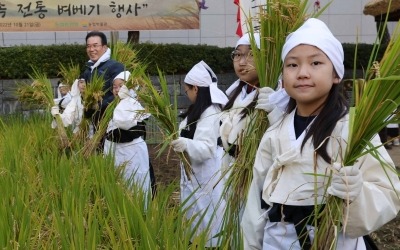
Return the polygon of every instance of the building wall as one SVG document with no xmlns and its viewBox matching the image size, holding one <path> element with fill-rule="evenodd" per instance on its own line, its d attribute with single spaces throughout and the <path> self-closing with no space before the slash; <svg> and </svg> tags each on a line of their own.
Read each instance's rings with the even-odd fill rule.
<svg viewBox="0 0 400 250">
<path fill-rule="evenodd" d="M 201 11 L 200 18 L 200 29 L 196 30 L 174 30 L 152 31 L 140 31 L 140 42 L 163 43 L 200 44 L 214 45 L 221 47 L 233 47 L 237 39 L 235 32 L 237 26 L 236 19 L 237 7 L 232 0 L 206 0 L 206 4 L 209 8 Z M 366 16 L 362 13 L 364 5 L 370 0 L 334 0 L 325 12 L 320 18 L 325 21 L 337 38 L 344 43 L 356 43 L 358 34 L 358 42 L 365 43 L 374 43 L 376 36 L 376 25 L 372 16 Z M 23 44 L 40 45 L 84 43 L 84 39 L 87 32 L 1 32 L 0 43 L 0 47 L 19 45 Z M 127 31 L 119 31 L 119 40 L 127 41 Z M 320 0 L 321 7 L 325 6 L 330 0 Z M 313 8 L 314 0 L 309 0 L 310 12 Z M 389 30 L 393 30 L 394 23 L 389 24 Z M 110 37 L 110 31 L 105 33 Z"/>
</svg>

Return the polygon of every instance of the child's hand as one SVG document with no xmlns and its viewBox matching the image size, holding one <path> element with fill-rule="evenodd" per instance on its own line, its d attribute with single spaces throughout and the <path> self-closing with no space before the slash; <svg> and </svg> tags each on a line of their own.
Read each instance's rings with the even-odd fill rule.
<svg viewBox="0 0 400 250">
<path fill-rule="evenodd" d="M 127 89 L 126 85 L 125 85 L 121 86 L 121 87 L 118 92 L 118 95 L 121 100 L 126 98 L 130 97 L 130 93 L 128 87 Z"/>
<path fill-rule="evenodd" d="M 220 127 L 220 134 L 222 143 L 224 148 L 227 149 L 229 148 L 228 141 L 229 135 L 231 131 L 233 126 L 231 121 L 229 117 L 227 117 L 223 122 L 221 126 Z"/>
<path fill-rule="evenodd" d="M 269 99 L 270 95 L 276 92 L 272 89 L 268 87 L 264 87 L 260 89 L 259 88 L 259 93 L 257 101 L 257 105 L 255 107 L 256 109 L 260 109 L 265 111 L 269 113 L 270 112 L 277 106 L 273 104 L 272 105 Z"/>
<path fill-rule="evenodd" d="M 54 117 L 59 114 L 60 114 L 59 110 L 59 106 L 57 105 L 53 106 L 51 109 L 51 113 L 53 117 Z"/>
<path fill-rule="evenodd" d="M 187 148 L 187 138 L 181 137 L 178 138 L 178 139 L 171 141 L 170 145 L 172 146 L 174 151 L 177 152 L 184 152 Z"/>
<path fill-rule="evenodd" d="M 336 196 L 345 200 L 353 201 L 357 198 L 361 191 L 363 183 L 362 173 L 358 168 L 353 166 L 349 166 L 341 167 L 341 163 L 333 163 L 333 167 L 338 171 L 333 174 L 331 184 L 327 191 L 330 194 Z"/>
</svg>

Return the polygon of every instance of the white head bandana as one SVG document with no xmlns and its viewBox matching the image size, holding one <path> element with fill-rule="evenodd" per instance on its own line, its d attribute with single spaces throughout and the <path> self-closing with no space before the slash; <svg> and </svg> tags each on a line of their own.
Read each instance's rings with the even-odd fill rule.
<svg viewBox="0 0 400 250">
<path fill-rule="evenodd" d="M 293 33 L 289 34 L 283 47 L 281 58 L 283 62 L 289 52 L 295 47 L 301 44 L 311 45 L 316 47 L 323 51 L 328 57 L 331 61 L 340 79 L 343 79 L 344 71 L 344 54 L 342 45 L 333 35 L 325 23 L 319 20 L 320 19 L 310 18 L 300 27 Z"/>
<path fill-rule="evenodd" d="M 114 80 L 117 79 L 121 79 L 125 81 L 126 82 L 129 78 L 131 73 L 128 71 L 124 71 L 120 73 L 114 78 Z"/>
<path fill-rule="evenodd" d="M 239 45 L 251 45 L 251 35 L 248 33 L 246 33 L 238 40 L 236 44 L 235 48 L 236 50 Z M 233 91 L 235 89 L 239 86 L 240 82 L 240 80 L 236 80 L 226 91 L 227 95 L 230 95 Z M 258 33 L 254 33 L 254 39 L 259 50 L 260 48 L 260 34 Z"/>
<path fill-rule="evenodd" d="M 240 45 L 251 45 L 251 35 L 248 33 L 246 33 L 238 40 L 236 44 L 235 49 Z M 254 39 L 258 48 L 259 50 L 260 48 L 260 34 L 258 33 L 254 33 Z"/>
<path fill-rule="evenodd" d="M 189 71 L 184 80 L 185 83 L 196 86 L 203 87 L 210 87 L 210 92 L 212 103 L 225 105 L 228 101 L 227 97 L 217 86 L 217 78 L 215 74 L 212 70 L 204 61 L 200 61 Z"/>
</svg>

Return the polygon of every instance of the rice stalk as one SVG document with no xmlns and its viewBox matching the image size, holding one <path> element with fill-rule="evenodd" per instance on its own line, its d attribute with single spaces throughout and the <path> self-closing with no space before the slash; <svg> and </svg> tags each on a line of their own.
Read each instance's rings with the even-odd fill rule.
<svg viewBox="0 0 400 250">
<path fill-rule="evenodd" d="M 123 64 L 125 67 L 127 71 L 132 71 L 137 67 L 139 63 L 137 57 L 137 53 L 133 48 L 133 44 L 129 42 L 128 43 L 124 43 L 120 41 L 116 41 L 118 42 L 111 44 L 111 58 Z"/>
<path fill-rule="evenodd" d="M 356 162 L 358 158 L 367 153 L 370 153 L 381 162 L 382 168 L 387 167 L 385 163 L 379 160 L 379 155 L 374 153 L 374 148 L 371 148 L 370 141 L 378 132 L 392 122 L 398 122 L 399 112 L 397 109 L 400 103 L 400 78 L 399 74 L 400 70 L 400 39 L 392 38 L 380 62 L 376 62 L 376 54 L 372 54 L 370 60 L 371 70 L 365 79 L 353 79 L 354 85 L 355 106 L 350 108 L 349 136 L 343 162 L 343 166 L 352 166 Z M 312 249 L 332 249 L 328 246 L 334 246 L 337 241 L 337 234 L 333 234 L 334 228 L 338 232 L 345 232 L 346 221 L 343 213 L 345 205 L 349 202 L 334 196 L 328 196 L 325 208 L 321 214 L 321 223 L 316 231 Z M 399 23 L 396 28 L 397 34 L 400 29 Z M 389 119 L 392 114 L 395 114 L 395 118 Z"/>
<path fill-rule="evenodd" d="M 0 175 L 2 182 L 0 186 L 1 200 L 0 212 L 2 219 L 0 226 L 0 245 L 5 249 L 56 249 L 60 248 L 67 249 L 195 249 L 197 244 L 198 249 L 204 249 L 205 235 L 201 235 L 191 238 L 193 232 L 189 228 L 191 220 L 187 219 L 184 213 L 188 206 L 184 207 L 171 199 L 177 187 L 176 183 L 160 188 L 152 201 L 147 200 L 140 188 L 129 188 L 118 177 L 112 156 L 94 155 L 86 159 L 78 151 L 68 155 L 61 151 L 56 150 L 58 142 L 52 139 L 50 126 L 46 126 L 51 118 L 34 115 L 27 118 L 12 117 L 0 122 Z M 190 241 L 195 243 L 190 246 Z"/>
<path fill-rule="evenodd" d="M 83 146 L 89 136 L 90 129 L 90 125 L 91 121 L 88 118 L 82 117 L 82 119 L 79 125 L 78 124 L 79 127 L 78 131 L 72 135 L 71 146 L 71 147 L 76 148 L 81 148 L 82 144 Z"/>
<path fill-rule="evenodd" d="M 150 113 L 155 119 L 159 127 L 164 138 L 164 141 L 158 153 L 158 157 L 167 148 L 172 140 L 179 138 L 178 118 L 177 103 L 177 98 L 175 93 L 174 96 L 174 103 L 171 103 L 170 96 L 166 79 L 160 70 L 157 71 L 161 89 L 159 90 L 155 87 L 148 76 L 144 72 L 137 82 L 141 84 L 140 89 L 137 93 L 140 101 L 142 101 L 145 105 L 146 113 Z M 189 180 L 191 180 L 193 173 L 187 153 L 177 153 L 181 161 L 182 161 L 185 172 Z"/>
<path fill-rule="evenodd" d="M 66 84 L 71 88 L 74 81 L 79 77 L 80 73 L 80 69 L 79 64 L 74 64 L 71 59 L 71 61 L 69 64 L 65 65 L 60 62 L 59 65 L 59 70 L 58 75 L 61 76 L 62 79 L 64 84 Z"/>
<path fill-rule="evenodd" d="M 18 99 L 21 103 L 25 103 L 29 105 L 50 109 L 51 107 L 55 106 L 53 90 L 52 85 L 46 74 L 41 72 L 37 69 L 33 67 L 33 74 L 28 76 L 34 81 L 30 84 L 24 83 L 19 83 L 17 88 L 16 93 Z M 61 119 L 60 115 L 57 115 L 53 118 L 56 120 L 57 128 L 57 135 L 59 139 L 61 149 L 66 149 L 69 145 L 69 140 L 65 128 Z"/>
<path fill-rule="evenodd" d="M 93 154 L 104 136 L 106 132 L 109 123 L 112 118 L 114 110 L 117 105 L 120 99 L 116 98 L 106 107 L 106 108 L 100 120 L 93 136 L 85 144 L 82 150 L 82 152 L 83 156 L 87 158 L 88 157 Z"/>
<path fill-rule="evenodd" d="M 103 88 L 105 81 L 103 75 L 99 75 L 96 71 L 92 76 L 90 83 L 86 85 L 86 87 L 85 91 L 83 95 L 83 100 L 84 110 L 87 111 L 92 110 L 96 111 L 99 110 L 100 106 L 99 105 L 102 101 L 104 93 Z"/>
</svg>

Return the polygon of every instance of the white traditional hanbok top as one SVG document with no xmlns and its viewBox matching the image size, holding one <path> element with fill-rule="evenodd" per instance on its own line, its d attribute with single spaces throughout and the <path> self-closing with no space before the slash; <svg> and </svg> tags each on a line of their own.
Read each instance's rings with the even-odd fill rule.
<svg viewBox="0 0 400 250">
<path fill-rule="evenodd" d="M 144 109 L 137 99 L 134 91 L 130 89 L 130 97 L 121 100 L 116 107 L 113 113 L 113 116 L 108 125 L 106 139 L 104 145 L 104 154 L 114 154 L 116 168 L 124 165 L 123 174 L 123 178 L 131 184 L 142 187 L 147 195 L 150 190 L 149 157 L 147 145 L 141 134 L 143 127 L 139 127 L 137 126 L 150 116 L 149 114 L 143 112 Z M 129 135 L 125 136 L 127 132 Z"/>
<path fill-rule="evenodd" d="M 65 109 L 60 115 L 62 121 L 65 127 L 71 126 L 73 130 L 74 134 L 75 133 L 79 130 L 79 124 L 81 123 L 83 115 L 84 109 L 81 93 L 80 93 L 78 85 L 79 85 L 78 80 L 76 80 L 72 86 L 70 92 L 69 92 L 71 96 L 71 100 L 65 108 Z M 52 128 L 55 128 L 57 126 L 55 121 L 53 121 L 52 124 Z"/>
<path fill-rule="evenodd" d="M 243 115 L 241 113 L 254 99 L 257 93 L 255 89 L 251 92 L 247 94 L 247 84 L 242 89 L 240 94 L 238 95 L 230 109 L 223 112 L 222 116 L 221 125 L 221 129 L 224 128 L 224 123 L 228 122 L 232 124 L 231 130 L 227 133 L 221 130 L 220 133 L 222 141 L 226 141 L 227 145 L 223 142 L 223 146 L 226 153 L 223 155 L 222 162 L 222 172 L 224 175 L 224 179 L 227 180 L 229 173 L 230 168 L 233 163 L 235 159 L 234 152 L 234 146 L 238 144 L 242 137 L 244 132 L 246 129 L 251 118 L 251 115 L 247 115 L 242 118 Z M 239 79 L 226 91 L 229 95 L 233 90 L 233 86 L 238 86 Z M 229 154 L 229 150 L 231 150 L 232 154 Z M 224 137 L 227 135 L 226 139 Z"/>
<path fill-rule="evenodd" d="M 196 128 L 193 139 L 187 139 L 187 153 L 194 173 L 189 181 L 182 165 L 181 168 L 181 180 L 180 184 L 181 190 L 181 201 L 186 203 L 189 207 L 186 216 L 190 219 L 196 216 L 196 218 L 191 224 L 193 229 L 200 219 L 201 219 L 198 229 L 198 233 L 209 229 L 209 239 L 205 246 L 212 247 L 216 247 L 218 242 L 218 237 L 213 237 L 220 232 L 225 205 L 222 195 L 222 191 L 223 187 L 219 180 L 221 176 L 220 166 L 221 154 L 222 148 L 217 145 L 219 135 L 220 109 L 217 105 L 213 104 L 204 111 L 197 122 Z M 185 118 L 180 124 L 179 128 L 182 129 L 186 127 L 187 119 Z"/>
<path fill-rule="evenodd" d="M 299 246 L 296 233 L 293 233 L 294 225 L 286 222 L 268 222 L 266 210 L 261 209 L 261 197 L 268 205 L 277 204 L 296 206 L 310 206 L 324 202 L 324 196 L 329 174 L 330 165 L 320 157 L 314 163 L 314 147 L 310 139 L 306 142 L 301 153 L 300 149 L 305 132 L 296 139 L 293 122 L 296 109 L 279 122 L 270 127 L 264 135 L 258 149 L 253 170 L 253 177 L 242 221 L 242 227 L 244 235 L 245 249 L 287 249 L 291 247 L 297 250 Z M 363 249 L 365 245 L 361 237 L 374 231 L 395 217 L 400 209 L 400 201 L 396 193 L 400 194 L 400 183 L 393 162 L 385 149 L 381 147 L 377 149 L 382 161 L 388 163 L 384 168 L 379 161 L 370 154 L 360 157 L 355 164 L 362 171 L 363 185 L 361 193 L 348 207 L 347 221 L 345 234 L 340 232 L 337 249 Z M 327 152 L 333 159 L 339 162 L 343 159 L 347 146 L 349 122 L 349 116 L 347 115 L 338 121 L 327 146 Z M 379 137 L 375 136 L 370 142 L 375 146 L 381 145 Z M 283 229 L 287 234 L 281 234 Z"/>
</svg>

